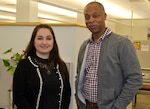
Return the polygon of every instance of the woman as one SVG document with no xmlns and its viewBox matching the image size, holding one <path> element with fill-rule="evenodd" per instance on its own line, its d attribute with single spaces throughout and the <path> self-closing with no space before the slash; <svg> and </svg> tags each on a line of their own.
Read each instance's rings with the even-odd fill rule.
<svg viewBox="0 0 150 109">
<path fill-rule="evenodd" d="M 62 59 L 60 58 L 57 44 L 54 33 L 52 29 L 49 25 L 43 24 L 38 25 L 34 28 L 31 39 L 25 51 L 25 59 L 20 60 L 15 71 L 13 81 L 13 99 L 14 103 L 17 107 L 17 109 L 67 109 L 69 108 L 71 92 L 70 84 L 69 79 L 69 74 L 66 65 Z"/>
</svg>

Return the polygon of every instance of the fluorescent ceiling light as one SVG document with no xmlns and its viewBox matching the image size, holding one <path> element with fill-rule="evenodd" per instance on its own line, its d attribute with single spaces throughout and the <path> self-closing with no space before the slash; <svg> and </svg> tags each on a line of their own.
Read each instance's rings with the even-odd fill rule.
<svg viewBox="0 0 150 109">
<path fill-rule="evenodd" d="M 17 19 L 15 17 L 9 16 L 0 15 L 1 20 L 2 19 L 13 20 L 15 21 Z"/>
<path fill-rule="evenodd" d="M 54 22 L 60 23 L 61 21 L 61 23 L 64 22 L 65 23 L 69 21 L 67 19 L 63 19 L 60 17 L 56 17 L 45 14 L 40 13 L 39 15 L 38 13 L 38 17 L 44 19 L 48 21 L 49 20 L 53 21 Z"/>
<path fill-rule="evenodd" d="M 92 0 L 75 0 L 78 2 L 85 5 L 88 4 L 88 3 L 94 1 Z"/>
<path fill-rule="evenodd" d="M 113 0 L 97 0 L 97 1 L 102 3 L 104 6 L 105 10 L 108 15 L 109 17 L 109 15 L 114 16 L 120 18 L 130 18 L 128 19 L 135 18 L 140 18 L 142 17 L 138 15 L 133 12 L 132 13 L 132 8 L 128 9 L 122 7 L 124 6 L 119 6 L 118 4 L 113 2 Z"/>
<path fill-rule="evenodd" d="M 52 23 L 56 24 L 57 22 L 57 24 L 62 23 L 62 22 L 51 20 L 43 19 L 39 19 L 39 22 L 46 23 L 51 23 L 52 25 Z"/>
<path fill-rule="evenodd" d="M 56 19 L 56 17 L 48 15 L 42 14 L 38 14 L 38 17 L 48 19 Z"/>
<path fill-rule="evenodd" d="M 12 8 L 0 7 L 1 12 L 2 11 L 6 11 L 9 12 L 16 13 L 16 9 Z"/>
<path fill-rule="evenodd" d="M 139 18 L 141 17 L 137 15 L 133 12 L 132 14 L 132 10 L 128 9 L 124 9 L 124 8 L 112 2 L 109 1 L 111 0 L 97 0 L 98 2 L 102 2 L 105 8 L 107 14 L 111 16 L 115 16 L 119 18 Z M 50 12 L 56 14 L 70 17 L 75 18 L 77 18 L 77 12 L 69 10 L 54 6 L 41 3 L 38 3 L 38 9 L 46 12 Z M 57 18 L 53 16 L 46 15 L 39 13 L 38 12 L 38 17 L 44 18 L 47 19 L 59 19 L 61 18 Z M 0 10 L 9 12 L 14 13 L 16 13 L 16 8 L 12 8 L 0 7 Z M 3 0 L 6 2 L 10 1 L 8 2 L 11 4 L 15 4 L 17 3 L 16 0 Z M 91 1 L 94 1 L 92 0 L 83 0 L 84 4 L 86 1 L 86 4 Z M 8 19 L 10 19 L 12 18 L 13 21 L 15 18 L 10 16 L 11 17 L 7 16 Z M 79 1 L 81 0 L 77 0 Z"/>
<path fill-rule="evenodd" d="M 107 14 L 110 15 L 115 16 L 119 18 L 133 18 L 131 17 L 136 18 L 141 17 L 135 14 L 133 16 L 132 10 L 128 10 L 123 8 L 122 7 L 117 5 L 113 3 L 108 2 L 106 3 L 105 4 L 105 9 Z"/>
<path fill-rule="evenodd" d="M 41 10 L 48 12 L 51 12 L 57 14 L 71 17 L 76 18 L 77 18 L 77 12 L 72 11 L 61 8 L 49 5 L 44 4 L 42 3 L 38 3 L 38 9 Z"/>
<path fill-rule="evenodd" d="M 18 0 L 3 0 L 4 2 L 12 4 L 16 4 L 16 1 Z"/>
</svg>

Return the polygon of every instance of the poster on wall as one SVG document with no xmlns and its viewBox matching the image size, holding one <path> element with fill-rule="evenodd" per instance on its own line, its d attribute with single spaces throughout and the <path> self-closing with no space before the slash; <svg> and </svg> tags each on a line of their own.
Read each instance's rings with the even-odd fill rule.
<svg viewBox="0 0 150 109">
<path fill-rule="evenodd" d="M 141 47 L 141 51 L 149 51 L 149 45 L 147 44 L 148 45 L 144 44 L 146 45 L 142 44 Z"/>
<path fill-rule="evenodd" d="M 133 43 L 136 50 L 141 50 L 141 42 L 137 41 L 133 42 Z"/>
</svg>

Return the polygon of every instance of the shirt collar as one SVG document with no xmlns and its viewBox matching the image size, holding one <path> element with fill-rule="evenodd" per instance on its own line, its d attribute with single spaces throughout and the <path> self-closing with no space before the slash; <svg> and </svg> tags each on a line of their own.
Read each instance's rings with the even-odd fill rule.
<svg viewBox="0 0 150 109">
<path fill-rule="evenodd" d="M 112 30 L 107 27 L 104 33 L 104 34 L 101 35 L 98 42 L 102 41 L 103 39 L 111 33 L 112 33 Z M 93 36 L 90 37 L 90 42 L 93 42 Z"/>
</svg>

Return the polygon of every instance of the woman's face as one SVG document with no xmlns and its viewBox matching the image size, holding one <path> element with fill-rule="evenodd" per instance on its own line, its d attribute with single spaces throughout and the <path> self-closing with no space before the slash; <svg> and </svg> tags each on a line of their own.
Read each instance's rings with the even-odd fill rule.
<svg viewBox="0 0 150 109">
<path fill-rule="evenodd" d="M 42 29 L 39 29 L 37 33 L 34 41 L 34 45 L 36 50 L 36 55 L 42 58 L 47 59 L 48 59 L 51 49 L 52 51 L 54 40 L 52 34 L 49 29 L 45 28 L 40 28 Z"/>
</svg>

